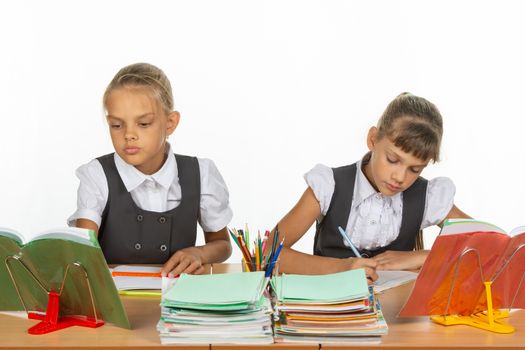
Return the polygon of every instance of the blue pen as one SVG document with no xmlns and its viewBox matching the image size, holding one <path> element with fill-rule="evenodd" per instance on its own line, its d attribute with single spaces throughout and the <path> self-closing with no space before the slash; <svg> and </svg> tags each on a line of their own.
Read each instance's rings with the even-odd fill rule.
<svg viewBox="0 0 525 350">
<path fill-rule="evenodd" d="M 267 271 L 266 272 L 265 277 L 271 277 L 272 273 L 276 263 L 281 250 L 282 250 L 283 245 L 284 241 L 284 237 L 282 241 L 277 248 L 273 257 L 271 260 L 270 265 Z"/>
<path fill-rule="evenodd" d="M 343 238 L 343 239 L 352 250 L 356 257 L 360 258 L 362 257 L 358 250 L 347 236 L 346 232 L 344 231 L 342 227 L 338 226 L 339 233 L 340 233 Z"/>
</svg>

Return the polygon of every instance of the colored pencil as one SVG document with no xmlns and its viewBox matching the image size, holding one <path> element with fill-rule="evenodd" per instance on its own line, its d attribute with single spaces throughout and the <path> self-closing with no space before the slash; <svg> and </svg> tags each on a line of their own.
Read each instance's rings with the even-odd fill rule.
<svg viewBox="0 0 525 350">
<path fill-rule="evenodd" d="M 240 246 L 236 236 L 230 228 L 227 228 L 227 229 L 229 233 L 232 238 L 232 239 L 239 248 L 240 248 Z"/>
<path fill-rule="evenodd" d="M 245 242 L 247 246 L 248 250 L 250 250 L 250 237 L 249 233 L 248 226 L 249 225 L 245 224 L 245 235 L 244 239 L 245 237 Z"/>
</svg>

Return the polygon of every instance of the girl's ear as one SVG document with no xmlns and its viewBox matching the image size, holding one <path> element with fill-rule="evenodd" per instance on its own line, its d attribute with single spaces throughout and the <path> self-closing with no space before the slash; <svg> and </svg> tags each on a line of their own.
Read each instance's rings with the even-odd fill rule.
<svg viewBox="0 0 525 350">
<path fill-rule="evenodd" d="M 177 127 L 180 120 L 180 113 L 177 111 L 173 111 L 168 115 L 167 130 L 167 136 L 171 135 L 175 130 Z"/>
<path fill-rule="evenodd" d="M 367 145 L 370 151 L 373 151 L 377 140 L 378 129 L 374 126 L 370 128 L 367 137 Z"/>
</svg>

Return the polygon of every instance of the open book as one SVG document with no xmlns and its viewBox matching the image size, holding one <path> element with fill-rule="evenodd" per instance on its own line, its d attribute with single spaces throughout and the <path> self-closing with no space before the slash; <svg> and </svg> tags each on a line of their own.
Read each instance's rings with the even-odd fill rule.
<svg viewBox="0 0 525 350">
<path fill-rule="evenodd" d="M 103 254 L 93 231 L 76 228 L 61 228 L 38 233 L 29 238 L 12 229 L 0 228 L 0 284 L 2 291 L 0 302 L 0 311 L 23 311 L 45 313 L 48 302 L 48 292 L 63 292 L 59 297 L 59 307 L 60 315 L 94 316 L 92 307 L 96 308 L 97 318 L 124 328 L 130 327 L 127 317 Z"/>
<path fill-rule="evenodd" d="M 411 282 L 417 278 L 418 273 L 410 271 L 402 270 L 377 270 L 378 278 L 373 284 L 374 292 L 379 293 L 392 288 Z"/>
<path fill-rule="evenodd" d="M 169 278 L 161 278 L 161 266 L 155 266 L 123 265 L 118 265 L 111 269 L 112 276 L 120 295 L 148 296 L 161 295 L 160 290 L 165 288 L 165 284 L 169 284 Z"/>
<path fill-rule="evenodd" d="M 409 299 L 401 311 L 399 316 L 444 315 L 471 315 L 487 309 L 487 298 L 483 282 L 491 281 L 493 308 L 525 308 L 525 285 L 521 283 L 525 270 L 525 234 L 525 226 L 516 228 L 508 234 L 497 226 L 476 220 L 455 219 L 446 221 L 429 254 L 419 274 Z"/>
</svg>

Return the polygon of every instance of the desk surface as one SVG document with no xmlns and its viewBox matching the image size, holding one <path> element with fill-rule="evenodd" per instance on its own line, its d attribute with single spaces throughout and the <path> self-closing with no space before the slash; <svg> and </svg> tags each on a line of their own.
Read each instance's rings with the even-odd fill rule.
<svg viewBox="0 0 525 350">
<path fill-rule="evenodd" d="M 48 348 L 64 350 L 69 349 L 117 349 L 128 347 L 136 350 L 145 349 L 157 349 L 161 347 L 158 333 L 155 327 L 160 315 L 159 297 L 135 297 L 127 296 L 122 299 L 133 329 L 128 330 L 108 325 L 95 329 L 74 327 L 45 335 L 27 335 L 27 329 L 37 321 L 0 314 L 0 349 L 43 349 Z M 493 348 L 504 349 L 516 349 L 525 347 L 525 311 L 521 310 L 512 313 L 509 322 L 517 331 L 511 334 L 498 334 L 475 329 L 467 326 L 454 326 L 446 327 L 432 323 L 427 317 L 405 318 L 397 318 L 396 316 L 407 297 L 412 285 L 408 284 L 387 291 L 379 296 L 389 328 L 389 334 L 382 337 L 382 342 L 378 347 L 392 349 L 448 349 L 452 348 L 471 349 Z M 274 344 L 265 346 L 254 346 L 249 348 L 319 349 L 320 345 L 314 344 L 308 345 Z M 219 264 L 212 267 L 213 273 L 222 273 L 230 271 L 239 271 L 239 264 Z M 185 346 L 176 348 L 210 349 L 209 344 L 200 346 Z M 224 346 L 214 345 L 213 349 L 242 348 L 242 346 Z M 322 349 L 341 348 L 337 345 L 322 345 Z M 351 346 L 352 349 L 370 349 L 372 346 Z M 172 346 L 161 346 L 164 348 Z"/>
</svg>

